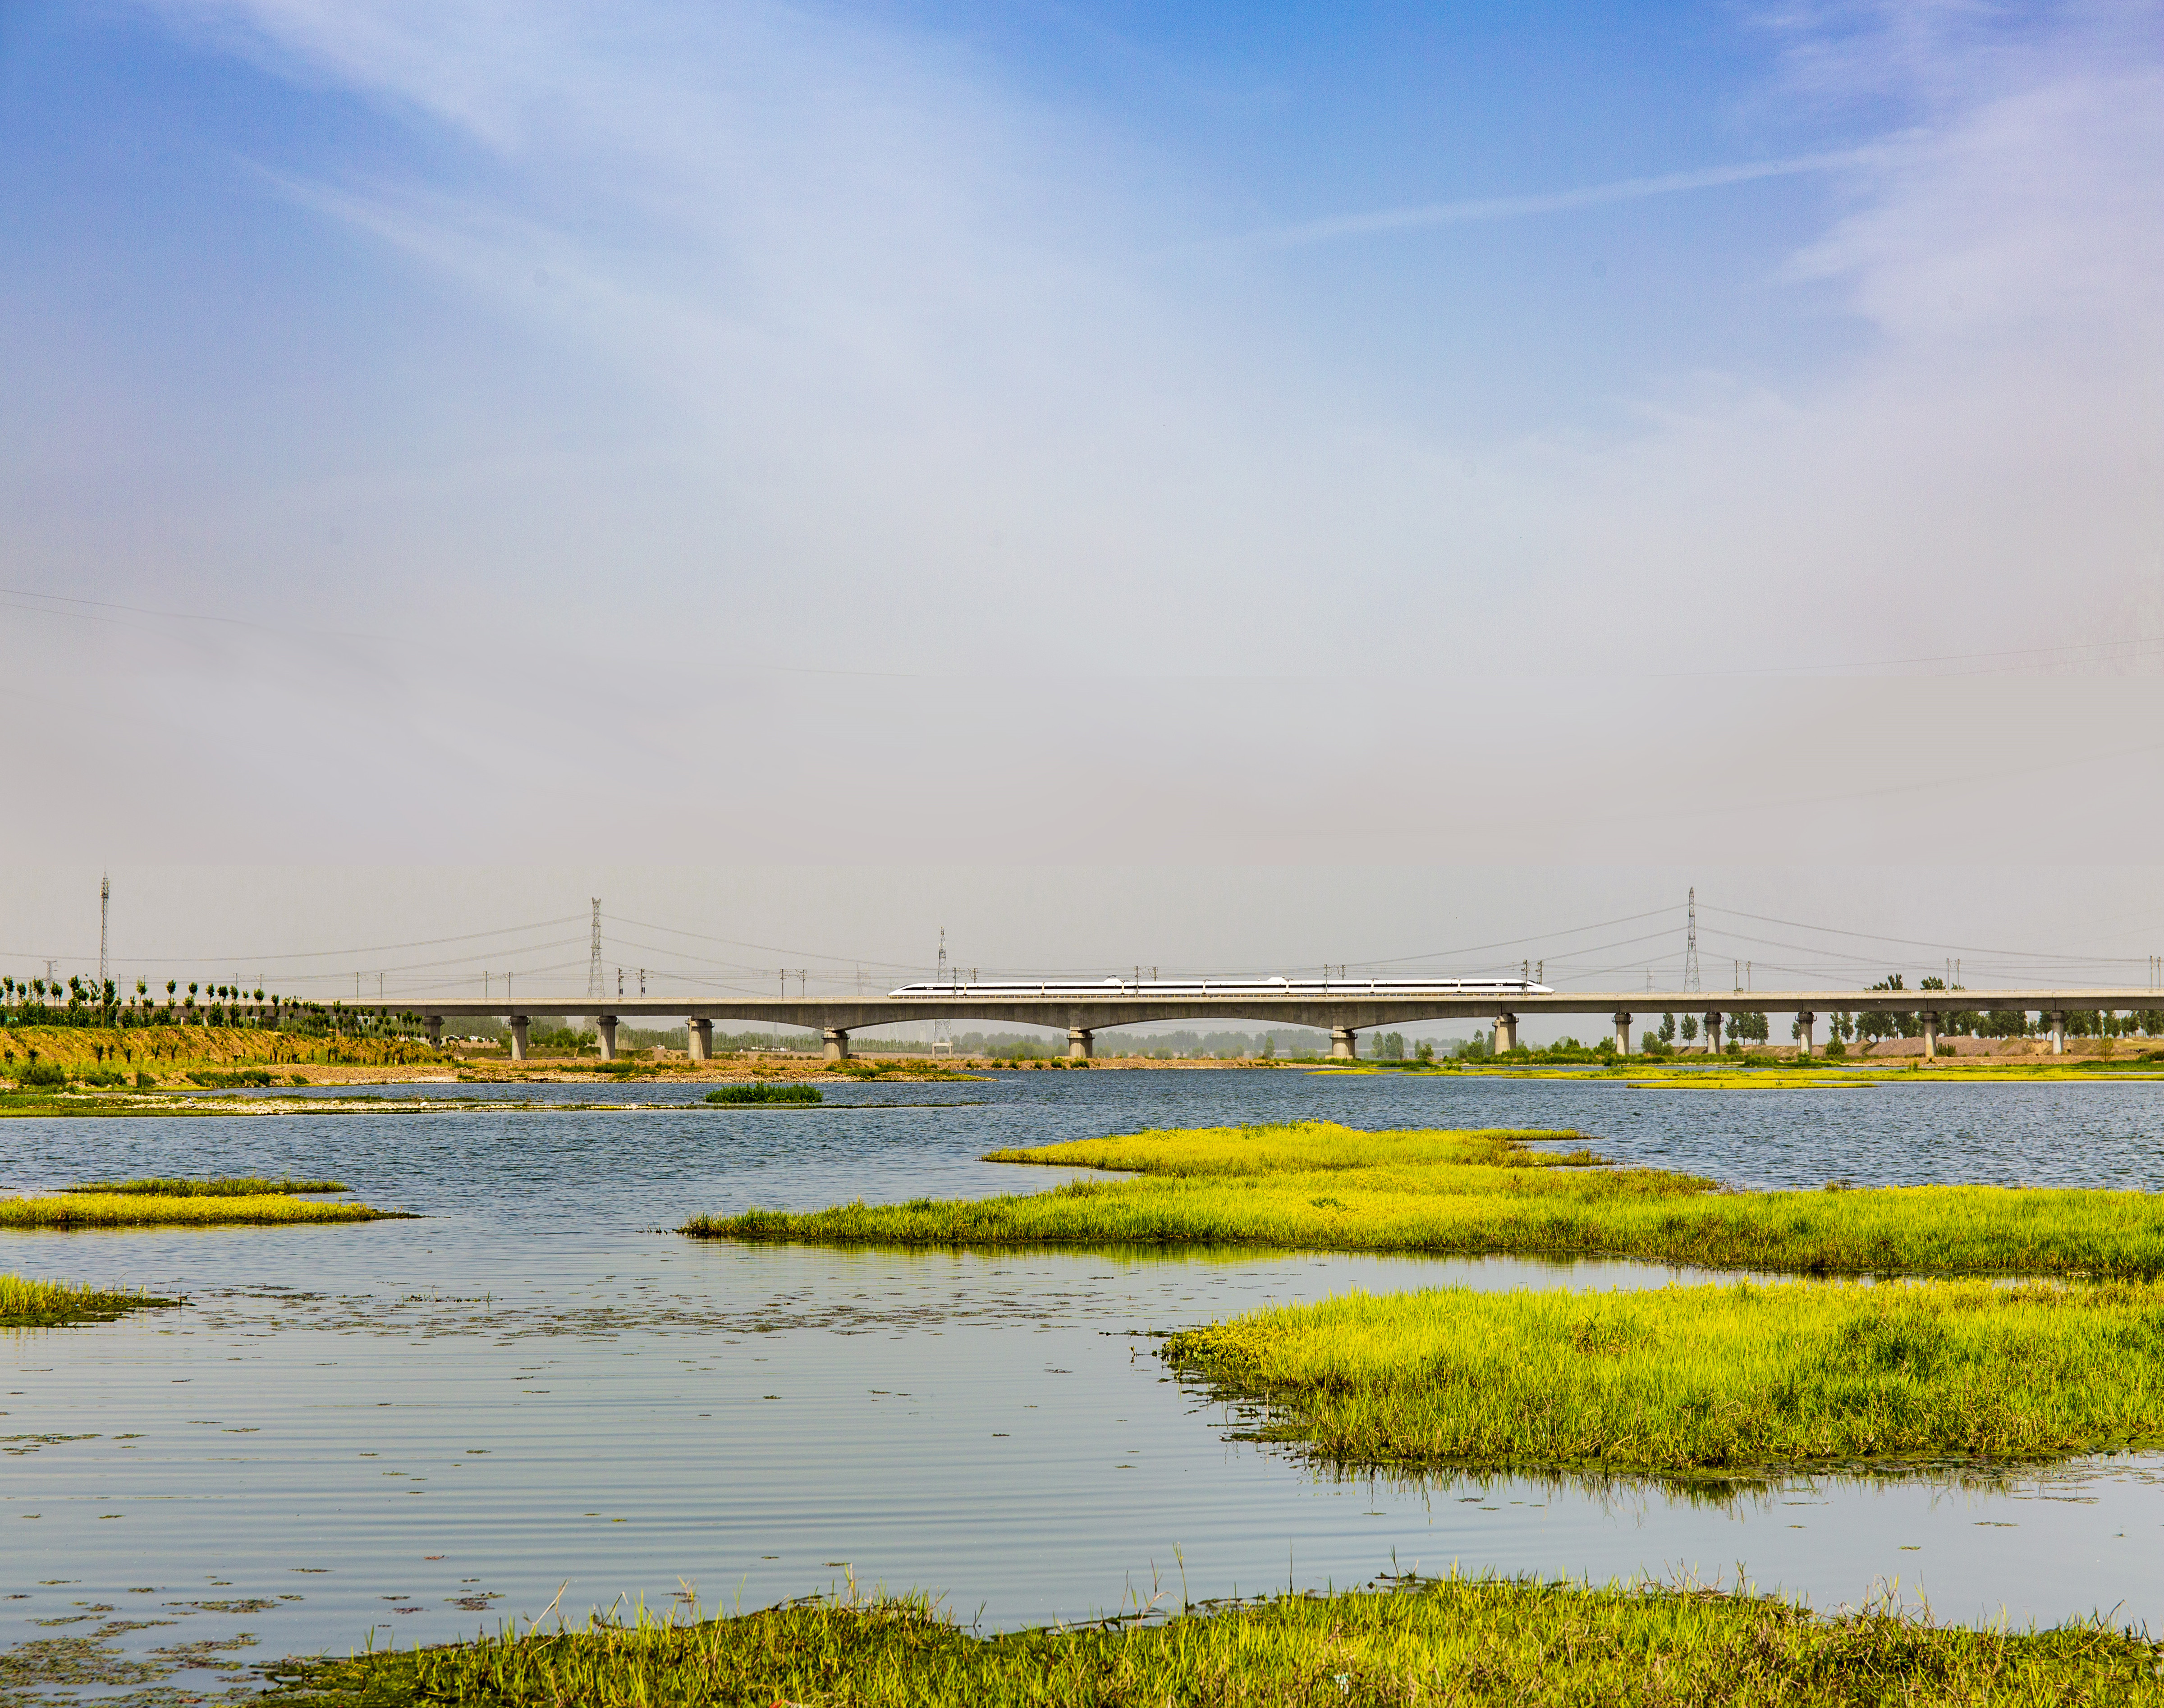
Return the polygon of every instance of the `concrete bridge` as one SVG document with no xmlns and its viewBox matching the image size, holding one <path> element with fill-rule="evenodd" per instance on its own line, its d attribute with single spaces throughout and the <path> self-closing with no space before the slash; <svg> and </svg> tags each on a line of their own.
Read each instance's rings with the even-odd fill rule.
<svg viewBox="0 0 2164 1708">
<path fill-rule="evenodd" d="M 472 1002 L 423 1000 L 360 1001 L 344 1005 L 360 1012 L 423 1015 L 431 1042 L 440 1041 L 444 1020 L 483 1017 L 508 1021 L 513 1059 L 525 1059 L 530 1019 L 595 1016 L 602 1058 L 615 1059 L 617 1028 L 622 1018 L 687 1019 L 691 1059 L 709 1059 L 717 1019 L 819 1031 L 828 1061 L 846 1059 L 853 1030 L 927 1020 L 1001 1022 L 1066 1030 L 1071 1059 L 1089 1059 L 1099 1030 L 1158 1022 L 1260 1022 L 1327 1030 L 1333 1058 L 1352 1059 L 1358 1031 L 1440 1020 L 1469 1019 L 1493 1022 L 1499 1052 L 1516 1047 L 1519 1021 L 1526 1017 L 1599 1015 L 1612 1022 L 1618 1048 L 1627 1053 L 1635 1017 L 1666 1012 L 1699 1014 L 1711 1048 L 1719 1049 L 1725 1017 L 1737 1013 L 1794 1013 L 1802 1025 L 1802 1045 L 1809 1052 L 1818 1017 L 1833 1013 L 1896 1012 L 1921 1015 L 1925 1055 L 1936 1055 L 1942 1015 L 1975 1012 L 2037 1013 L 2050 1025 L 2053 1054 L 2064 1054 L 2067 1012 L 2164 1009 L 2164 992 L 2146 989 L 1856 991 L 1613 992 L 1482 995 L 1361 994 L 1357 980 L 1347 980 L 1342 995 L 1156 996 L 1114 994 L 1080 996 L 982 996 L 959 986 L 953 996 L 859 999 L 566 998 Z"/>
</svg>

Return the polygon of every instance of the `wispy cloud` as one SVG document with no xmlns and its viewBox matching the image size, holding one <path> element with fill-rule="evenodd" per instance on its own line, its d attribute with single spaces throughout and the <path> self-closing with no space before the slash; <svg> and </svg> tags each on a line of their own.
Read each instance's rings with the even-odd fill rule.
<svg viewBox="0 0 2164 1708">
<path fill-rule="evenodd" d="M 1621 180 L 1555 192 L 1473 198 L 1337 216 L 1256 230 L 1236 240 L 1257 248 L 1287 248 L 1452 225 L 1533 217 L 1805 175 L 1837 172 L 1882 164 L 1893 143 L 1877 142 L 1867 145 L 1774 160 L 1737 163 Z"/>
</svg>

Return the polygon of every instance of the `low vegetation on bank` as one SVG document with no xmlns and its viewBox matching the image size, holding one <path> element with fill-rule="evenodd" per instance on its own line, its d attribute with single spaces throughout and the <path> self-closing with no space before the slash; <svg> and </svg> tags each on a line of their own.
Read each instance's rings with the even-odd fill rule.
<svg viewBox="0 0 2164 1708">
<path fill-rule="evenodd" d="M 107 1290 L 76 1284 L 29 1279 L 0 1272 L 0 1328 L 46 1327 L 110 1321 L 133 1311 L 173 1306 L 183 1301 L 132 1290 Z"/>
<path fill-rule="evenodd" d="M 1758 1474 L 1773 1468 L 1944 1459 L 2027 1460 L 2164 1445 L 2164 1289 L 2154 1284 L 2012 1285 L 1966 1280 L 1719 1285 L 1589 1293 L 1444 1288 L 1263 1310 L 1169 1338 L 1162 1354 L 1226 1397 L 1265 1402 L 1267 1438 L 1301 1441 L 1338 1463 L 1555 1469 L 1624 1474 Z"/>
<path fill-rule="evenodd" d="M 224 1177 L 208 1179 L 148 1177 L 122 1181 L 77 1183 L 63 1189 L 66 1192 L 81 1194 L 129 1194 L 168 1197 L 210 1196 L 226 1197 L 302 1194 L 342 1193 L 351 1189 L 335 1181 L 248 1177 Z"/>
<path fill-rule="evenodd" d="M 143 1189 L 140 1182 L 109 1190 L 71 1189 L 54 1196 L 0 1198 L 0 1229 L 83 1229 L 152 1226 L 274 1225 L 349 1222 L 404 1218 L 407 1212 L 382 1210 L 359 1202 L 312 1201 L 282 1191 L 229 1194 L 213 1191 L 165 1192 Z"/>
<path fill-rule="evenodd" d="M 1147 1622 L 1115 1621 L 977 1637 L 921 1598 L 801 1603 L 724 1619 L 590 1619 L 583 1627 L 507 1632 L 456 1645 L 287 1663 L 265 1703 L 361 1708 L 419 1705 L 798 1705 L 882 1708 L 964 1703 L 994 1708 L 1088 1703 L 1106 1708 L 1239 1703 L 1255 1708 L 1547 1703 L 1820 1708 L 1921 1702 L 1975 1708 L 2077 1702 L 2164 1704 L 2159 1646 L 2142 1636 L 2083 1621 L 2051 1630 L 1966 1629 L 1878 1607 L 1821 1617 L 1776 1596 L 1692 1590 L 1452 1579 L 1322 1596 L 1288 1595 Z"/>
<path fill-rule="evenodd" d="M 711 1105 L 749 1105 L 769 1104 L 812 1105 L 823 1103 L 823 1094 L 817 1085 L 806 1083 L 770 1082 L 722 1085 L 706 1093 L 704 1101 Z"/>
<path fill-rule="evenodd" d="M 822 1244 L 954 1247 L 1192 1245 L 1573 1259 L 1605 1257 L 1728 1270 L 1845 1274 L 2006 1274 L 2144 1277 L 2164 1274 L 2164 1196 L 2139 1192 L 1955 1186 L 1764 1192 L 1725 1191 L 1707 1180 L 1659 1170 L 1607 1167 L 1583 1147 L 1561 1156 L 1531 1146 L 1576 1135 L 1438 1131 L 1369 1133 L 1321 1123 L 1161 1132 L 990 1154 L 989 1159 L 1123 1171 L 1138 1179 L 1074 1181 L 1041 1193 L 875 1206 L 854 1203 L 801 1214 L 759 1210 L 690 1220 L 680 1231 L 695 1236 Z"/>
</svg>

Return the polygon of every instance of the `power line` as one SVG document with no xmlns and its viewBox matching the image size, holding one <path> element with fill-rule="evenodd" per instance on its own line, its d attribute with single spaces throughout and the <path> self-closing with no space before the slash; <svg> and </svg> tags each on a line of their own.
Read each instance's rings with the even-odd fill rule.
<svg viewBox="0 0 2164 1708">
<path fill-rule="evenodd" d="M 579 916 L 568 916 L 519 926 L 397 943 L 277 954 L 225 954 L 182 953 L 120 959 L 123 964 L 157 965 L 190 962 L 205 963 L 290 961 L 313 959 L 328 959 L 467 942 L 538 930 L 574 922 Z M 24 950 L 0 950 L 0 954 L 20 955 L 29 959 L 44 958 Z"/>
<path fill-rule="evenodd" d="M 1560 938 L 1578 935 L 1673 913 L 1673 906 L 1558 932 L 1541 933 L 1488 943 L 1410 955 L 1372 959 L 1358 963 L 1366 968 L 1400 964 L 1416 961 L 1450 959 L 1494 949 L 1547 943 Z"/>
<path fill-rule="evenodd" d="M 781 954 L 848 964 L 887 968 L 890 970 L 916 971 L 919 963 L 890 963 L 856 956 L 840 956 L 805 950 L 798 947 L 774 945 L 729 938 L 653 922 L 628 920 L 619 916 L 609 916 L 612 922 L 690 938 L 696 940 L 758 950 L 764 953 Z"/>
<path fill-rule="evenodd" d="M 1869 941 L 1947 952 L 1993 955 L 2015 959 L 2034 959 L 2077 964 L 2084 959 L 2104 963 L 2120 960 L 2132 963 L 2132 956 L 2104 956 L 2082 957 L 2044 952 L 1993 949 L 1937 941 L 1910 939 L 1757 915 L 1739 910 L 1710 907 L 1708 911 L 1762 922 Z M 1803 945 L 1783 945 L 1799 948 Z"/>
</svg>

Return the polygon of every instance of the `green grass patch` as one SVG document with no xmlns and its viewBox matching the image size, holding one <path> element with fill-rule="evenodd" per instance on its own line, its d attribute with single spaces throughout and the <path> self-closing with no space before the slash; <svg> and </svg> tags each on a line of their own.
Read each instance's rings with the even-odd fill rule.
<svg viewBox="0 0 2164 1708">
<path fill-rule="evenodd" d="M 351 1190 L 345 1185 L 334 1181 L 249 1177 L 200 1179 L 149 1177 L 123 1181 L 79 1183 L 62 1189 L 68 1193 L 129 1194 L 168 1197 L 212 1196 L 216 1197 L 260 1196 L 271 1195 L 338 1193 Z"/>
<path fill-rule="evenodd" d="M 172 1306 L 182 1301 L 131 1290 L 102 1290 L 86 1285 L 28 1279 L 0 1272 L 0 1328 L 41 1327 L 110 1321 L 134 1310 Z"/>
<path fill-rule="evenodd" d="M 839 1245 L 1159 1247 L 1181 1245 L 1638 1260 L 1720 1269 L 1817 1274 L 2007 1274 L 2140 1277 L 2164 1274 L 2164 1194 L 1958 1186 L 1767 1192 L 1729 1192 L 1703 1179 L 1659 1170 L 1607 1167 L 1585 1148 L 1563 1156 L 1531 1146 L 1577 1135 L 1447 1131 L 1365 1133 L 1326 1122 L 1293 1125 L 1167 1131 L 990 1154 L 990 1159 L 1129 1171 L 1139 1179 L 1077 1181 L 1044 1192 L 875 1206 L 855 1202 L 805 1214 L 765 1211 L 692 1218 L 679 1230 L 689 1235 Z"/>
<path fill-rule="evenodd" d="M 725 1105 L 780 1104 L 805 1105 L 823 1103 L 823 1092 L 815 1085 L 783 1081 L 722 1085 L 707 1093 L 704 1101 L 709 1104 Z"/>
<path fill-rule="evenodd" d="M 2044 1631 L 1967 1630 L 1876 1606 L 1824 1618 L 1773 1595 L 1453 1578 L 1405 1587 L 1273 1599 L 1195 1611 L 1159 1621 L 1117 1621 L 976 1637 L 921 1598 L 801 1603 L 722 1620 L 628 1618 L 413 1650 L 287 1663 L 268 1702 L 380 1708 L 410 1704 L 532 1705 L 851 1705 L 851 1708 L 1042 1708 L 1076 1703 L 1116 1708 L 1237 1703 L 1253 1708 L 1376 1708 L 1376 1705 L 1661 1705 L 1661 1708 L 1845 1708 L 1919 1702 L 1976 1708 L 2069 1702 L 2164 1703 L 2158 1644 L 2091 1621 Z"/>
<path fill-rule="evenodd" d="M 276 1078 L 268 1069 L 253 1068 L 224 1071 L 201 1070 L 189 1073 L 186 1076 L 193 1085 L 207 1089 L 265 1088 L 283 1081 L 284 1075 Z"/>
<path fill-rule="evenodd" d="M 361 1203 L 313 1201 L 281 1192 L 224 1196 L 213 1194 L 176 1196 L 130 1190 L 105 1191 L 69 1190 L 52 1196 L 0 1198 L 0 1229 L 80 1229 L 145 1226 L 279 1225 L 360 1222 L 405 1217 L 407 1212 L 380 1210 Z"/>
<path fill-rule="evenodd" d="M 2164 1445 L 2164 1289 L 2156 1285 L 1941 1281 L 1790 1283 L 1592 1293 L 1440 1289 L 1263 1310 L 1169 1338 L 1162 1355 L 1229 1396 L 1267 1402 L 1267 1438 L 1300 1440 L 1336 1461 L 1688 1474 L 1887 1461 L 2032 1460 Z"/>
</svg>

